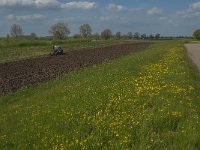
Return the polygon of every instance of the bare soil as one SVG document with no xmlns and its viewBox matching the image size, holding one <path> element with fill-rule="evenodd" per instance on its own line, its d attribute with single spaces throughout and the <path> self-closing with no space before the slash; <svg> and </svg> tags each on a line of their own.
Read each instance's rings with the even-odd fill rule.
<svg viewBox="0 0 200 150">
<path fill-rule="evenodd" d="M 135 43 L 133 44 L 124 44 L 112 46 L 77 51 L 71 51 L 67 52 L 63 55 L 57 56 L 44 56 L 35 58 L 16 61 L 0 63 L 0 95 L 4 95 L 10 92 L 13 92 L 20 88 L 32 85 L 36 85 L 43 82 L 46 82 L 62 75 L 73 70 L 102 63 L 106 60 L 111 60 L 119 57 L 123 55 L 126 55 L 131 53 L 140 51 L 148 47 L 151 43 Z"/>
</svg>

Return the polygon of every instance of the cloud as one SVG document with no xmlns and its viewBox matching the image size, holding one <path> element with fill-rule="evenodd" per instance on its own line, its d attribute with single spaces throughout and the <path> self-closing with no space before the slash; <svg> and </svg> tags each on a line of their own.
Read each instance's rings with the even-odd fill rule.
<svg viewBox="0 0 200 150">
<path fill-rule="evenodd" d="M 88 10 L 93 9 L 97 7 L 97 3 L 96 2 L 92 2 L 82 1 L 76 2 L 62 3 L 57 0 L 1 0 L 0 7 L 5 7 L 3 8 L 12 7 L 21 7 L 40 8 L 38 9 L 45 8 L 55 8 L 60 9 L 58 8 L 65 9 L 79 9 Z"/>
<path fill-rule="evenodd" d="M 190 11 L 179 11 L 175 14 L 179 17 L 184 18 L 193 18 L 200 17 L 200 12 Z"/>
<path fill-rule="evenodd" d="M 93 9 L 97 7 L 97 3 L 93 2 L 85 2 L 87 1 L 83 2 L 79 1 L 80 2 L 72 2 L 66 3 L 61 5 L 61 8 L 68 9 L 79 9 L 88 10 Z"/>
<path fill-rule="evenodd" d="M 152 15 L 158 15 L 162 13 L 162 9 L 155 7 L 153 8 L 152 8 L 148 10 L 147 9 L 147 14 Z"/>
<path fill-rule="evenodd" d="M 116 12 L 122 11 L 127 9 L 125 6 L 113 4 L 109 4 L 107 7 L 107 9 L 108 9 L 112 11 L 118 11 Z"/>
<path fill-rule="evenodd" d="M 195 10 L 199 9 L 200 11 L 200 2 L 195 2 L 197 3 L 194 3 L 190 5 L 190 8 Z"/>
<path fill-rule="evenodd" d="M 188 9 L 182 11 L 178 11 L 176 12 L 176 16 L 177 16 L 181 18 L 188 18 L 186 19 L 193 18 L 197 18 L 198 17 L 199 19 L 200 15 L 200 2 L 195 2 L 197 3 L 192 3 L 189 7 Z"/>
<path fill-rule="evenodd" d="M 162 22 L 164 21 L 168 23 L 173 23 L 172 17 L 170 17 L 162 16 L 157 19 Z"/>
<path fill-rule="evenodd" d="M 59 7 L 60 4 L 61 3 L 56 0 L 1 0 L 0 7 L 21 7 L 19 6 L 24 7 L 31 7 L 38 8 L 53 7 Z"/>
<path fill-rule="evenodd" d="M 20 16 L 16 16 L 12 14 L 8 15 L 6 18 L 9 20 L 19 22 L 20 22 L 24 21 L 22 22 L 35 21 L 42 21 L 47 19 L 47 17 L 43 15 L 39 14 L 27 15 Z"/>
<path fill-rule="evenodd" d="M 159 17 L 158 20 L 168 20 L 168 17 L 162 16 L 163 17 Z"/>
<path fill-rule="evenodd" d="M 103 22 L 112 21 L 113 19 L 113 17 L 111 16 L 101 16 L 97 18 L 99 20 Z"/>
</svg>

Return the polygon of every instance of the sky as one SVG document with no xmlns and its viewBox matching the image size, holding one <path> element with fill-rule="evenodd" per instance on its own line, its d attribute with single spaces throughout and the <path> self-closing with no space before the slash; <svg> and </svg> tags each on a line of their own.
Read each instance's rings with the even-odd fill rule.
<svg viewBox="0 0 200 150">
<path fill-rule="evenodd" d="M 131 32 L 133 33 L 138 32 L 141 34 L 152 34 L 154 35 L 158 33 L 162 36 L 191 36 L 193 31 L 198 28 L 200 28 L 200 0 L 120 0 L 88 0 L 86 1 L 78 0 L 6 0 L 0 0 L 0 36 L 6 36 L 10 31 L 10 27 L 12 24 L 16 24 L 20 25 L 25 35 L 35 32 L 37 36 L 46 36 L 50 35 L 48 31 L 52 25 L 59 22 L 63 22 L 67 24 L 71 32 L 71 35 L 78 33 L 80 25 L 88 23 L 91 26 L 93 33 L 99 33 L 105 29 L 111 29 L 113 33 L 120 32 L 124 34 Z"/>
</svg>

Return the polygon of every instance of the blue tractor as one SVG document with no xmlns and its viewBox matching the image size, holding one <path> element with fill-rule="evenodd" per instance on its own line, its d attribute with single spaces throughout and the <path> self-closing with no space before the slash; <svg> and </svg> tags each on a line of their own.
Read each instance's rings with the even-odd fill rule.
<svg viewBox="0 0 200 150">
<path fill-rule="evenodd" d="M 60 47 L 62 46 L 54 45 L 51 51 L 50 55 L 52 56 L 63 55 L 64 53 L 63 54 L 63 49 Z"/>
</svg>

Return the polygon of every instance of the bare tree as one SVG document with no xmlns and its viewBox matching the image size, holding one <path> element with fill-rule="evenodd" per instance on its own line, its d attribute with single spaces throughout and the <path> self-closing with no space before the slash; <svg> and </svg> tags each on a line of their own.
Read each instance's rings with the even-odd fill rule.
<svg viewBox="0 0 200 150">
<path fill-rule="evenodd" d="M 31 39 L 36 39 L 37 37 L 36 33 L 31 33 L 30 36 Z"/>
<path fill-rule="evenodd" d="M 70 29 L 69 31 L 68 25 L 62 22 L 58 22 L 60 23 L 57 23 L 52 26 L 51 27 L 49 31 L 49 33 L 53 35 L 55 37 L 53 38 L 60 39 L 65 39 L 70 33 Z"/>
<path fill-rule="evenodd" d="M 138 39 L 139 37 L 140 39 L 140 34 L 137 32 L 134 33 L 134 38 Z"/>
<path fill-rule="evenodd" d="M 117 32 L 115 36 L 116 36 L 117 39 L 121 39 L 121 32 Z"/>
<path fill-rule="evenodd" d="M 161 38 L 160 37 L 160 34 L 156 34 L 155 37 L 157 39 Z"/>
<path fill-rule="evenodd" d="M 84 24 L 79 27 L 80 35 L 85 38 L 86 38 L 92 35 L 92 30 L 90 25 L 88 24 Z"/>
<path fill-rule="evenodd" d="M 6 37 L 8 40 L 10 37 L 10 35 L 8 33 Z"/>
<path fill-rule="evenodd" d="M 147 37 L 147 35 L 146 34 L 142 34 L 141 37 L 142 39 L 146 39 Z"/>
<path fill-rule="evenodd" d="M 99 32 L 98 34 L 97 32 L 93 34 L 93 38 L 96 40 L 99 40 L 100 38 Z"/>
<path fill-rule="evenodd" d="M 128 39 L 132 39 L 133 37 L 133 36 L 132 32 L 128 32 L 127 35 Z"/>
<path fill-rule="evenodd" d="M 154 35 L 150 34 L 149 38 L 152 39 L 154 39 Z"/>
<path fill-rule="evenodd" d="M 112 31 L 109 29 L 105 29 L 105 30 L 101 32 L 101 37 L 106 40 L 112 37 Z"/>
<path fill-rule="evenodd" d="M 10 32 L 11 36 L 15 37 L 19 37 L 22 36 L 23 32 L 21 27 L 19 26 L 21 25 L 13 24 L 10 29 Z"/>
</svg>

